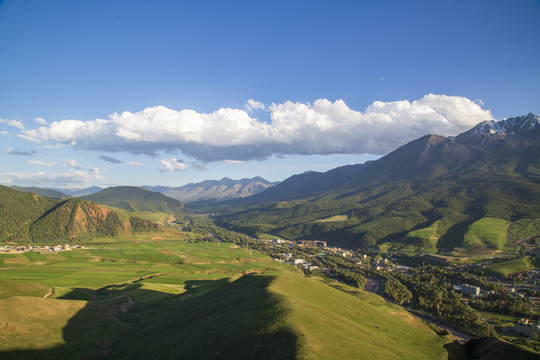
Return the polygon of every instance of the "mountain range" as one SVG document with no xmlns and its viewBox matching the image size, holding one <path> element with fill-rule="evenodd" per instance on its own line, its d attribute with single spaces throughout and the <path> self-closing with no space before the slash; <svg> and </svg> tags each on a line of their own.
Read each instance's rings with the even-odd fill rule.
<svg viewBox="0 0 540 360">
<path fill-rule="evenodd" d="M 261 192 L 279 183 L 280 182 L 270 182 L 258 176 L 250 179 L 244 178 L 239 180 L 235 180 L 225 177 L 220 180 L 207 180 L 196 183 L 190 183 L 183 186 L 176 187 L 156 185 L 158 186 L 143 185 L 142 187 L 153 192 L 161 193 L 171 198 L 187 203 L 202 201 L 215 201 L 226 200 L 250 196 Z M 51 189 L 36 187 L 32 187 L 12 186 L 12 188 L 22 191 L 32 192 L 38 195 L 55 198 L 84 197 L 103 191 L 105 189 L 95 186 L 84 188 L 55 188 Z"/>
<path fill-rule="evenodd" d="M 377 160 L 357 165 L 344 166 L 323 173 L 309 172 L 293 176 L 259 194 L 243 199 L 228 201 L 213 207 L 221 224 L 254 235 L 268 233 L 290 239 L 318 239 L 349 248 L 363 247 L 405 240 L 409 232 L 437 225 L 434 251 L 451 250 L 462 245 L 464 233 L 471 224 L 487 216 L 513 221 L 540 217 L 540 116 L 530 114 L 497 122 L 486 121 L 455 137 L 427 135 L 411 142 Z"/>
<path fill-rule="evenodd" d="M 322 173 L 312 171 L 292 176 L 279 184 L 271 183 L 259 177 L 251 179 L 210 181 L 178 187 L 155 186 L 137 187 L 124 186 L 109 188 L 81 197 L 85 200 L 129 211 L 165 212 L 171 214 L 182 214 L 187 210 L 180 201 L 166 195 L 197 202 L 188 206 L 196 211 L 216 213 L 219 225 L 254 235 L 267 233 L 289 239 L 317 239 L 347 248 L 369 247 L 375 245 L 391 250 L 410 248 L 428 252 L 443 252 L 465 247 L 464 237 L 470 226 L 483 219 L 492 218 L 513 222 L 524 219 L 535 221 L 540 217 L 540 117 L 530 114 L 501 121 L 486 121 L 455 137 L 426 135 L 407 144 L 379 159 L 361 164 L 344 166 Z M 46 195 L 59 198 L 63 195 L 46 189 Z M 418 231 L 431 233 L 428 238 L 418 239 Z M 21 190 L 38 192 L 39 188 L 20 188 Z M 94 191 L 100 188 L 89 188 L 84 191 Z"/>
<path fill-rule="evenodd" d="M 198 201 L 219 200 L 226 200 L 247 197 L 261 192 L 279 183 L 280 182 L 270 182 L 258 176 L 250 179 L 245 178 L 238 180 L 234 180 L 227 177 L 217 180 L 208 180 L 196 183 L 190 183 L 179 187 L 157 186 L 151 186 L 145 185 L 143 187 L 149 190 L 162 193 L 167 196 L 181 201 L 187 203 Z"/>
</svg>

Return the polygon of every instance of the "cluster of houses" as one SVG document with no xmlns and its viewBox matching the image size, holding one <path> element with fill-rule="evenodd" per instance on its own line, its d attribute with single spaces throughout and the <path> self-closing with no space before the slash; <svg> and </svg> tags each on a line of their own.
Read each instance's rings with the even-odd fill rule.
<svg viewBox="0 0 540 360">
<path fill-rule="evenodd" d="M 16 253 L 33 252 L 48 253 L 66 251 L 71 251 L 78 248 L 86 248 L 76 244 L 74 245 L 64 244 L 66 245 L 56 245 L 52 246 L 48 245 L 22 245 L 12 246 L 8 245 L 4 246 L 0 246 L 0 252 L 7 253 Z"/>
<path fill-rule="evenodd" d="M 315 270 L 319 269 L 319 266 L 315 265 L 313 265 L 305 260 L 305 259 L 298 258 L 294 258 L 293 254 L 291 253 L 283 253 L 279 254 L 279 255 L 286 259 L 282 262 L 288 263 L 295 266 L 300 265 L 305 269 L 312 271 Z"/>
<path fill-rule="evenodd" d="M 348 250 L 337 247 L 328 247 L 326 241 L 314 240 L 299 240 L 296 242 L 275 238 L 271 242 L 276 245 L 285 245 L 291 247 L 297 246 L 314 248 L 318 248 L 348 258 L 357 258 L 358 260 L 356 264 L 360 266 L 370 266 L 374 269 L 379 270 L 391 270 L 396 266 L 389 259 L 380 257 L 371 262 L 371 259 L 365 254 L 352 250 Z M 316 266 L 312 266 L 303 259 L 290 259 L 287 255 L 293 256 L 289 253 L 282 253 L 281 256 L 286 259 L 283 261 L 294 265 L 301 265 L 306 269 L 312 270 L 319 268 Z M 279 259 L 275 259 L 276 261 L 280 261 Z M 402 267 L 408 269 L 408 267 Z"/>
</svg>

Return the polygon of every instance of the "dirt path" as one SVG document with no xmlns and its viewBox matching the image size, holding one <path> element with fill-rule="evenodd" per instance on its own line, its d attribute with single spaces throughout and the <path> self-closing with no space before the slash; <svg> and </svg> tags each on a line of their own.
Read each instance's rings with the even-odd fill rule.
<svg viewBox="0 0 540 360">
<path fill-rule="evenodd" d="M 48 298 L 53 295 L 54 295 L 54 289 L 53 287 L 49 287 L 49 290 L 47 294 L 42 297 L 44 298 Z"/>
<path fill-rule="evenodd" d="M 126 302 L 121 305 L 121 311 L 124 313 L 128 312 L 135 304 L 135 301 L 128 295 L 122 295 L 118 297 L 113 299 L 114 300 L 121 298 L 126 298 L 127 300 Z"/>
</svg>

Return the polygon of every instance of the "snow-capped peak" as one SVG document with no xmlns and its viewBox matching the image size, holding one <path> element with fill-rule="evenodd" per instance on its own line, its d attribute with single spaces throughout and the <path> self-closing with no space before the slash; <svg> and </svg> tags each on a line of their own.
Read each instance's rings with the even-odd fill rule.
<svg viewBox="0 0 540 360">
<path fill-rule="evenodd" d="M 491 120 L 482 122 L 472 129 L 474 133 L 490 134 L 501 133 L 505 133 L 515 135 L 524 135 L 528 132 L 540 126 L 540 116 L 530 113 L 528 115 L 524 116 L 510 118 L 499 121 Z"/>
</svg>

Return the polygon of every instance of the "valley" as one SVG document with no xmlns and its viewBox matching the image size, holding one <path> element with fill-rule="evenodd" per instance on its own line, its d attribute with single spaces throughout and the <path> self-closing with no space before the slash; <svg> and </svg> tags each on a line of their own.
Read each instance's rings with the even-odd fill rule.
<svg viewBox="0 0 540 360">
<path fill-rule="evenodd" d="M 447 351 L 444 346 L 453 342 L 450 337 L 437 335 L 398 307 L 385 302 L 374 295 L 351 290 L 345 285 L 339 290 L 317 277 L 307 278 L 297 268 L 277 262 L 260 252 L 226 242 L 209 240 L 200 234 L 170 230 L 163 233 L 152 233 L 116 238 L 97 238 L 82 248 L 54 253 L 25 252 L 0 254 L 0 303 L 2 328 L 0 332 L 2 358 L 33 359 L 49 357 L 78 358 L 82 356 L 99 357 L 131 358 L 139 356 L 165 358 L 172 354 L 186 358 L 217 356 L 221 358 L 238 358 L 238 348 L 244 348 L 245 357 L 265 358 L 270 354 L 279 358 L 349 358 L 358 356 L 357 349 L 362 346 L 366 358 L 400 358 L 411 352 L 421 359 L 446 358 Z M 247 345 L 244 339 L 247 333 L 252 334 Z M 39 334 L 35 333 L 38 323 L 40 327 Z M 355 335 L 342 337 L 339 333 Z"/>
<path fill-rule="evenodd" d="M 186 204 L 165 194 L 174 188 L 122 186 L 81 191 L 82 197 L 70 197 L 49 189 L 0 187 L 0 355 L 6 359 L 81 358 L 131 358 L 392 359 L 465 359 L 472 358 L 535 359 L 539 356 L 540 284 L 540 204 L 538 116 L 531 114 L 497 123 L 485 122 L 454 138 L 426 135 L 373 162 L 341 167 L 323 173 L 309 172 L 292 176 L 277 185 L 255 178 L 255 182 L 266 186 L 247 196 L 236 183 L 254 184 L 249 180 L 222 179 L 229 187 L 211 181 L 185 188 L 194 197 Z"/>
</svg>

